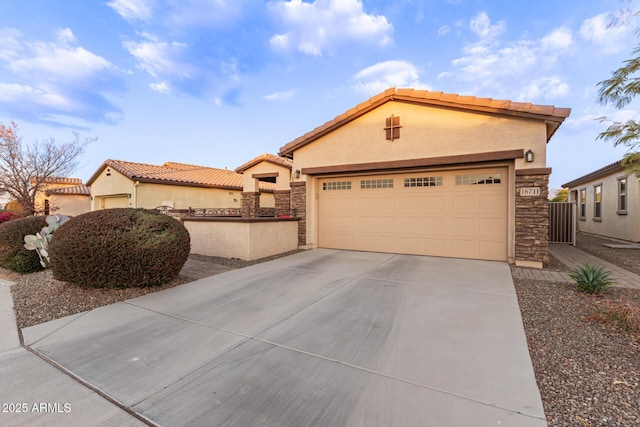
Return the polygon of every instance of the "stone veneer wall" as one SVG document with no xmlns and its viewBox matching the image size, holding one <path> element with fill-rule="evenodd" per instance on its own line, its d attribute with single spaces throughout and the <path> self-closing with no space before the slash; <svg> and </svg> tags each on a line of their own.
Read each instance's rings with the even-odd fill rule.
<svg viewBox="0 0 640 427">
<path fill-rule="evenodd" d="M 299 219 L 298 224 L 298 245 L 306 245 L 306 182 L 296 182 L 290 182 L 291 190 L 291 208 L 296 210 L 296 215 Z"/>
<path fill-rule="evenodd" d="M 291 195 L 291 190 L 274 190 L 274 196 L 276 215 L 290 215 Z"/>
<path fill-rule="evenodd" d="M 532 266 L 536 264 L 541 268 L 543 263 L 548 262 L 549 207 L 548 202 L 548 182 L 551 169 L 545 168 L 521 169 L 515 171 L 515 258 L 516 264 L 524 265 L 528 264 Z M 520 196 L 520 189 L 524 187 L 540 187 L 540 196 Z"/>
<path fill-rule="evenodd" d="M 260 208 L 260 192 L 241 192 L 241 201 L 244 212 L 243 217 L 251 217 L 251 210 L 254 210 Z"/>
</svg>

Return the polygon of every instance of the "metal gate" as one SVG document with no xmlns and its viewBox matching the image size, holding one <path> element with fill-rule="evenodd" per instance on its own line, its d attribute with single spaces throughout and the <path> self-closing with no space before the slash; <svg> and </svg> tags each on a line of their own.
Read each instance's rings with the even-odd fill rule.
<svg viewBox="0 0 640 427">
<path fill-rule="evenodd" d="M 566 243 L 575 245 L 576 230 L 575 203 L 571 202 L 549 202 L 549 243 Z"/>
</svg>

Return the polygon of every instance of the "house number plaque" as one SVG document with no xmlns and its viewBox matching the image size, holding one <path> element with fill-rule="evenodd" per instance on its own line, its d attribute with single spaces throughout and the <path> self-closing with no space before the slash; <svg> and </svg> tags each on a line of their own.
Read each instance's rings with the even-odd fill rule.
<svg viewBox="0 0 640 427">
<path fill-rule="evenodd" d="M 539 187 L 523 187 L 521 188 L 520 189 L 520 195 L 523 196 L 540 196 L 541 192 Z"/>
</svg>

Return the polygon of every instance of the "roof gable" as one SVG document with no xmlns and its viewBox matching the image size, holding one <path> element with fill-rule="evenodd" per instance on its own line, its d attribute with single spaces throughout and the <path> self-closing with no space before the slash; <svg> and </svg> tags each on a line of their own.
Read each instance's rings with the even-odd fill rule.
<svg viewBox="0 0 640 427">
<path fill-rule="evenodd" d="M 261 162 L 265 162 L 273 164 L 277 166 L 284 167 L 290 169 L 292 168 L 292 164 L 290 160 L 284 157 L 279 156 L 267 153 L 263 153 L 235 169 L 236 172 L 241 173 L 260 163 Z"/>
<path fill-rule="evenodd" d="M 547 142 L 572 110 L 568 108 L 558 108 L 548 105 L 540 105 L 487 98 L 482 98 L 422 90 L 410 89 L 390 88 L 349 110 L 280 148 L 280 155 L 290 157 L 295 150 L 306 145 L 388 102 L 394 101 L 411 103 L 421 105 L 447 108 L 491 114 L 521 117 L 544 121 L 547 126 Z"/>
</svg>

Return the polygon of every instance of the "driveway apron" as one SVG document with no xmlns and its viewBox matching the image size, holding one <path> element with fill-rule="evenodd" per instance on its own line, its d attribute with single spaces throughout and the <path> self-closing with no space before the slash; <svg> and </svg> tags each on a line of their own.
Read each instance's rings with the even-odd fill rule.
<svg viewBox="0 0 640 427">
<path fill-rule="evenodd" d="M 23 330 L 24 344 L 155 425 L 297 426 L 310 425 L 341 426 L 431 426 L 546 426 L 545 418 L 530 359 L 510 270 L 507 263 L 389 254 L 317 249 L 227 273 Z"/>
</svg>

